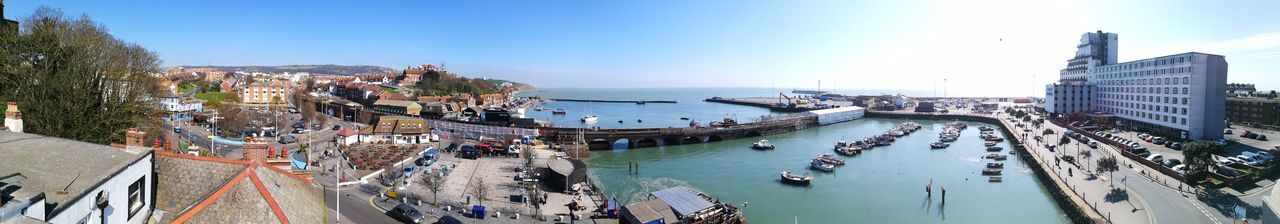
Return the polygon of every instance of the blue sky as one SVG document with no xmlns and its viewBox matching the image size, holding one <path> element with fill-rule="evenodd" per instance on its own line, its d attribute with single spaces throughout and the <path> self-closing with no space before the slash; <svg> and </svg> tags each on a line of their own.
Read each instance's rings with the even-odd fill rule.
<svg viewBox="0 0 1280 224">
<path fill-rule="evenodd" d="M 469 76 L 510 79 L 547 87 L 591 87 L 606 88 L 738 86 L 817 89 L 817 80 L 823 80 L 822 88 L 859 89 L 897 89 L 930 90 L 946 79 L 950 95 L 1019 96 L 1043 93 L 1043 85 L 1056 79 L 1082 33 L 1101 30 L 1120 34 L 1120 60 L 1125 61 L 1192 51 L 1225 55 L 1230 65 L 1229 82 L 1253 82 L 1263 89 L 1280 89 L 1280 16 L 1273 15 L 1280 1 L 1233 1 L 1226 5 L 1215 1 L 1106 1 L 1048 2 L 1005 0 L 981 1 L 554 1 L 96 1 L 6 1 L 6 17 L 24 17 L 41 5 L 58 8 L 70 14 L 85 14 L 109 28 L 116 37 L 145 46 L 159 54 L 166 65 L 268 65 L 307 64 L 380 65 L 400 69 L 414 64 L 446 62 L 449 70 Z"/>
</svg>

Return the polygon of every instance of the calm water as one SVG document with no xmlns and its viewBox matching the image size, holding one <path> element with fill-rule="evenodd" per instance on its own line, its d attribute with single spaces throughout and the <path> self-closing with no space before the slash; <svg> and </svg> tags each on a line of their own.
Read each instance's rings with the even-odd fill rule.
<svg viewBox="0 0 1280 224">
<path fill-rule="evenodd" d="M 791 223 L 794 217 L 801 223 L 1062 223 L 1068 222 L 1030 170 L 1017 159 L 1006 159 L 1003 183 L 989 183 L 979 172 L 989 160 L 979 158 L 986 153 L 974 122 L 951 147 L 943 150 L 931 150 L 927 145 L 935 140 L 945 121 L 915 121 L 925 126 L 920 132 L 901 138 L 891 146 L 878 148 L 853 157 L 844 157 L 848 164 L 831 173 L 815 173 L 814 183 L 807 187 L 788 186 L 778 182 L 779 171 L 805 172 L 809 158 L 822 153 L 831 153 L 832 144 L 841 139 L 853 140 L 880 133 L 905 120 L 877 119 L 862 119 L 853 121 L 765 137 L 778 147 L 774 151 L 756 151 L 748 147 L 755 139 L 741 139 L 705 144 L 627 150 L 597 151 L 587 160 L 592 176 L 598 179 L 607 193 L 627 203 L 642 199 L 650 192 L 676 186 L 691 187 L 740 206 L 748 201 L 745 213 L 751 223 Z M 714 96 L 761 96 L 769 93 L 769 89 L 695 89 L 584 90 L 551 90 L 535 93 L 550 98 L 558 97 L 621 100 L 680 100 L 676 105 L 591 104 L 592 112 L 601 117 L 601 127 L 617 127 L 616 119 L 608 116 L 644 116 L 645 124 L 653 127 L 682 126 L 688 122 L 678 120 L 682 115 L 705 119 L 720 118 L 725 113 L 734 113 L 741 117 L 769 114 L 765 109 L 700 102 L 702 98 Z M 563 102 L 547 108 L 562 107 L 570 111 L 569 120 L 576 124 L 580 115 L 570 108 L 587 108 L 586 104 Z M 639 175 L 628 175 L 627 161 L 639 161 Z M 923 188 L 932 179 L 934 183 L 934 196 L 927 198 Z M 939 186 L 947 189 L 947 203 L 943 206 Z M 1010 145 L 1006 142 L 999 145 L 1009 150 Z M 631 118 L 622 125 L 633 125 Z"/>
</svg>

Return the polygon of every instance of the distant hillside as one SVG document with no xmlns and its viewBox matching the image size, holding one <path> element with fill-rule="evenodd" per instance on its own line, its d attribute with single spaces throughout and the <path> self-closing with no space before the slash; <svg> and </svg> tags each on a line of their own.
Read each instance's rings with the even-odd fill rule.
<svg viewBox="0 0 1280 224">
<path fill-rule="evenodd" d="M 497 79 L 487 79 L 485 80 L 495 85 L 500 85 L 505 82 L 509 82 L 512 83 L 514 88 L 520 91 L 525 92 L 537 90 L 534 86 L 529 84 L 512 81 Z"/>
<path fill-rule="evenodd" d="M 187 69 L 194 69 L 205 68 L 214 69 L 227 72 L 241 71 L 245 72 L 280 73 L 288 72 L 292 73 L 301 72 L 306 72 L 315 75 L 351 75 L 369 73 L 394 73 L 399 71 L 386 67 L 376 66 L 356 65 L 352 66 L 342 65 L 333 65 L 295 65 L 273 66 L 181 66 Z"/>
</svg>

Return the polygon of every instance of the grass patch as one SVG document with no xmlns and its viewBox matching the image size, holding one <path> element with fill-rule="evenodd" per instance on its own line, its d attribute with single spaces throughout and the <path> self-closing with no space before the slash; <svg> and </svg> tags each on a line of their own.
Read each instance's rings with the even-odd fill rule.
<svg viewBox="0 0 1280 224">
<path fill-rule="evenodd" d="M 384 91 L 385 91 L 393 93 L 398 93 L 398 89 L 390 87 L 384 86 L 378 86 Z"/>
<path fill-rule="evenodd" d="M 177 91 L 180 93 L 186 93 L 190 91 L 196 87 L 196 85 L 195 81 L 185 81 L 187 82 L 182 82 L 177 85 Z"/>
<path fill-rule="evenodd" d="M 201 93 L 197 93 L 194 98 L 205 100 L 207 106 L 214 108 L 220 107 L 223 101 L 237 101 L 238 99 L 235 93 L 217 92 L 205 92 Z"/>
</svg>

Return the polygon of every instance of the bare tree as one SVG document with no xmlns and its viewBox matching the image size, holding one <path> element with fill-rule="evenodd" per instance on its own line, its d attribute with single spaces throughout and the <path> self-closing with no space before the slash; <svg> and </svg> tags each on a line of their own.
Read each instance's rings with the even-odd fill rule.
<svg viewBox="0 0 1280 224">
<path fill-rule="evenodd" d="M 443 179 L 436 178 L 432 175 L 422 175 L 418 182 L 425 188 L 432 193 L 433 198 L 432 203 L 433 205 L 437 205 L 438 201 L 438 196 L 439 192 L 443 190 Z"/>
<path fill-rule="evenodd" d="M 484 201 L 488 196 L 491 192 L 489 188 L 490 188 L 485 182 L 483 175 L 482 177 L 473 178 L 472 182 L 471 180 L 472 185 L 470 189 L 475 197 L 476 197 L 480 205 L 484 205 Z"/>
</svg>

